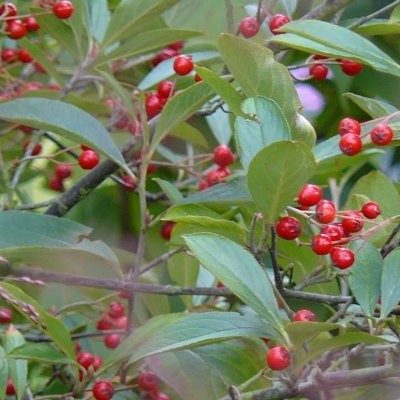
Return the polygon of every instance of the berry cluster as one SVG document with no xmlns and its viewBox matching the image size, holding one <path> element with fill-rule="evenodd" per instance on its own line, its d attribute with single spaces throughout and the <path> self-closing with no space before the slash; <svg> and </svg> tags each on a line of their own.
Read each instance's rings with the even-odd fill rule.
<svg viewBox="0 0 400 400">
<path fill-rule="evenodd" d="M 315 55 L 312 57 L 314 61 L 325 61 L 323 62 L 314 63 L 309 70 L 309 75 L 318 81 L 325 80 L 329 73 L 329 69 L 326 64 L 329 63 L 339 63 L 341 68 L 342 72 L 349 76 L 353 76 L 357 75 L 362 71 L 363 65 L 358 62 L 346 59 L 331 59 L 327 57 L 320 55 Z"/>
<path fill-rule="evenodd" d="M 311 247 L 314 252 L 319 255 L 329 255 L 334 266 L 340 269 L 345 269 L 350 267 L 354 262 L 354 253 L 348 248 L 344 246 L 359 235 L 364 226 L 365 219 L 374 219 L 380 215 L 380 207 L 378 203 L 371 201 L 366 202 L 360 210 L 351 210 L 338 213 L 333 202 L 322 198 L 322 191 L 319 186 L 311 184 L 305 184 L 298 195 L 297 200 L 300 209 L 309 217 L 308 222 L 319 226 L 320 232 L 313 237 L 311 241 Z M 287 240 L 294 240 L 300 236 L 302 229 L 300 220 L 292 216 L 284 216 L 279 219 L 275 226 L 276 234 L 281 238 Z M 313 207 L 312 211 L 308 207 Z M 341 221 L 334 221 L 337 219 Z"/>
<path fill-rule="evenodd" d="M 389 144 L 392 142 L 394 135 L 392 128 L 387 124 L 381 123 L 377 125 L 370 131 L 363 135 L 361 132 L 361 124 L 355 119 L 347 117 L 341 120 L 339 124 L 338 131 L 340 136 L 339 147 L 343 154 L 350 156 L 356 155 L 361 152 L 363 145 L 363 137 L 369 136 L 371 142 L 377 146 L 384 146 Z"/>
<path fill-rule="evenodd" d="M 151 93 L 146 96 L 145 105 L 146 112 L 148 120 L 159 114 L 169 99 L 173 96 L 174 92 L 174 82 L 167 80 L 162 80 L 158 85 L 156 91 Z"/>
<path fill-rule="evenodd" d="M 105 331 L 117 329 L 121 329 L 125 330 L 127 328 L 128 322 L 127 316 L 125 314 L 125 306 L 120 302 L 113 302 L 108 305 L 108 311 L 101 314 L 101 319 L 97 323 L 97 330 L 101 331 Z M 116 348 L 120 344 L 121 340 L 120 334 L 114 333 L 110 333 L 105 335 L 103 340 L 104 344 L 107 348 L 112 349 Z"/>
<path fill-rule="evenodd" d="M 214 149 L 213 154 L 213 162 L 218 166 L 210 170 L 207 174 L 204 180 L 199 183 L 198 188 L 200 191 L 205 189 L 216 184 L 224 182 L 227 177 L 231 175 L 231 171 L 227 167 L 233 163 L 235 159 L 235 157 L 231 149 L 226 145 L 219 145 Z"/>
<path fill-rule="evenodd" d="M 137 384 L 140 390 L 143 392 L 144 396 L 143 398 L 149 400 L 169 400 L 169 397 L 165 394 L 159 392 L 158 381 L 158 377 L 154 372 L 150 371 L 142 371 L 139 375 L 137 379 Z"/>
<path fill-rule="evenodd" d="M 153 67 L 157 66 L 161 62 L 171 58 L 173 58 L 179 55 L 184 43 L 182 42 L 184 41 L 179 41 L 169 45 L 165 48 L 152 59 L 151 63 Z"/>
<path fill-rule="evenodd" d="M 50 188 L 55 191 L 64 191 L 64 180 L 68 178 L 72 175 L 73 171 L 71 165 L 69 164 L 63 163 L 59 163 L 61 164 L 57 164 L 54 171 L 54 175 L 50 178 L 49 183 Z"/>
</svg>

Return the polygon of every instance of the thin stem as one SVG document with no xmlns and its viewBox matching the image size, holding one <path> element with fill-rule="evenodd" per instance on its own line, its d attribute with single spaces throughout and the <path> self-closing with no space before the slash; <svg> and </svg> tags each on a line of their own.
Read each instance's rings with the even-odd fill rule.
<svg viewBox="0 0 400 400">
<path fill-rule="evenodd" d="M 337 12 L 356 0 L 325 0 L 325 2 L 311 10 L 311 11 L 304 15 L 303 15 L 301 19 L 313 19 L 324 20 L 328 19 L 332 16 Z"/>
<path fill-rule="evenodd" d="M 176 254 L 184 251 L 184 248 L 180 247 L 179 247 L 168 252 L 154 259 L 150 262 L 141 268 L 139 275 L 141 275 L 153 268 L 163 263 Z"/>
<path fill-rule="evenodd" d="M 378 16 L 390 10 L 398 5 L 400 5 L 400 0 L 397 0 L 380 9 L 366 16 L 359 18 L 359 19 L 348 26 L 346 27 L 349 29 L 353 29 Z"/>
</svg>

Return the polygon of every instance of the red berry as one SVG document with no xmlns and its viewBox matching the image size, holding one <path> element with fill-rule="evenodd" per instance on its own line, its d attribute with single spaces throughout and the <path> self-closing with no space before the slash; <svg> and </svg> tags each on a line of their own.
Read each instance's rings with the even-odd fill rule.
<svg viewBox="0 0 400 400">
<path fill-rule="evenodd" d="M 327 76 L 329 72 L 329 70 L 327 66 L 323 64 L 313 64 L 315 65 L 311 66 L 309 72 L 312 77 L 316 80 L 321 81 L 319 80 L 324 80 Z"/>
<path fill-rule="evenodd" d="M 119 346 L 119 345 L 121 341 L 121 336 L 118 334 L 108 334 L 104 336 L 104 344 L 107 348 L 112 349 L 114 349 Z"/>
<path fill-rule="evenodd" d="M 393 131 L 389 125 L 384 124 L 381 124 L 377 125 L 371 130 L 370 135 L 372 141 L 375 145 L 380 146 L 384 146 L 388 144 L 392 141 L 394 135 Z"/>
<path fill-rule="evenodd" d="M 30 63 L 33 59 L 29 52 L 26 49 L 22 48 L 18 51 L 18 56 L 19 60 L 23 63 Z"/>
<path fill-rule="evenodd" d="M 162 109 L 164 104 L 161 97 L 156 93 L 154 93 L 147 96 L 145 102 L 145 107 L 148 120 L 149 119 L 153 118 L 155 116 L 160 113 Z"/>
<path fill-rule="evenodd" d="M 42 147 L 40 143 L 37 143 L 31 151 L 31 155 L 34 156 L 35 156 L 41 153 L 42 149 Z M 30 141 L 29 140 L 24 143 L 23 148 L 23 149 L 25 153 L 30 143 Z"/>
<path fill-rule="evenodd" d="M 356 120 L 352 118 L 347 117 L 345 118 L 344 118 L 339 122 L 338 133 L 342 136 L 349 133 L 354 134 L 360 135 L 361 133 L 361 127 L 360 123 Z"/>
<path fill-rule="evenodd" d="M 198 186 L 198 190 L 201 191 L 205 190 L 205 189 L 209 188 L 209 185 L 207 181 L 205 180 L 203 180 L 199 182 Z"/>
<path fill-rule="evenodd" d="M 123 187 L 126 191 L 134 191 L 137 185 L 135 180 L 129 175 L 125 175 L 122 177 Z"/>
<path fill-rule="evenodd" d="M 315 60 L 325 60 L 329 58 L 329 57 L 323 55 L 315 54 L 311 57 Z"/>
<path fill-rule="evenodd" d="M 316 206 L 315 213 L 315 217 L 318 222 L 326 224 L 331 222 L 335 219 L 336 215 L 336 209 L 333 203 L 329 200 L 321 200 Z"/>
<path fill-rule="evenodd" d="M 128 318 L 125 316 L 121 316 L 123 317 L 119 317 L 116 321 L 115 326 L 116 329 L 126 329 L 128 325 Z"/>
<path fill-rule="evenodd" d="M 154 67 L 163 61 L 174 57 L 178 55 L 179 53 L 179 51 L 175 49 L 171 48 L 165 48 L 163 51 L 156 55 L 154 59 L 151 62 Z"/>
<path fill-rule="evenodd" d="M 363 217 L 361 213 L 357 211 L 348 211 L 343 214 L 343 216 L 341 222 L 344 229 L 345 233 L 353 233 L 358 232 L 362 230 L 364 224 Z"/>
<path fill-rule="evenodd" d="M 95 356 L 92 365 L 95 371 L 99 369 L 102 366 L 103 362 L 103 358 L 99 356 Z"/>
<path fill-rule="evenodd" d="M 286 348 L 281 346 L 277 346 L 270 349 L 267 354 L 266 360 L 269 367 L 273 370 L 281 370 L 285 369 L 290 365 L 291 361 L 291 356 L 289 352 Z"/>
<path fill-rule="evenodd" d="M 39 30 L 40 28 L 40 27 L 35 17 L 33 16 L 28 16 L 22 19 L 22 20 L 26 27 L 26 28 L 29 32 L 33 32 Z"/>
<path fill-rule="evenodd" d="M 300 235 L 301 231 L 301 224 L 299 220 L 293 217 L 287 216 L 280 218 L 277 222 L 275 226 L 276 232 L 278 236 L 286 240 L 292 240 L 296 238 Z"/>
<path fill-rule="evenodd" d="M 57 175 L 55 175 L 51 177 L 49 181 L 49 186 L 52 190 L 61 192 L 65 190 L 64 186 L 62 178 L 61 180 Z"/>
<path fill-rule="evenodd" d="M 7 23 L 6 33 L 7 32 L 9 38 L 16 40 L 20 39 L 25 36 L 27 32 L 27 28 L 26 27 L 21 20 L 12 20 Z"/>
<path fill-rule="evenodd" d="M 18 58 L 18 51 L 12 48 L 3 48 L 1 52 L 1 58 L 3 62 L 7 63 L 11 63 L 15 62 Z"/>
<path fill-rule="evenodd" d="M 109 316 L 116 319 L 120 317 L 124 316 L 125 310 L 125 305 L 119 302 L 113 302 L 109 304 L 108 308 L 108 312 Z"/>
<path fill-rule="evenodd" d="M 92 391 L 93 395 L 96 400 L 110 400 L 113 396 L 115 391 L 113 385 L 111 381 L 103 380 L 98 380 L 100 381 L 96 381 L 93 387 Z"/>
<path fill-rule="evenodd" d="M 201 76 L 196 73 L 194 77 L 194 81 L 197 82 L 201 82 L 202 80 Z"/>
<path fill-rule="evenodd" d="M 74 11 L 74 7 L 71 1 L 63 0 L 61 0 L 53 5 L 53 11 L 54 15 L 58 17 L 60 19 L 67 19 L 71 17 Z"/>
<path fill-rule="evenodd" d="M 178 41 L 173 43 L 172 43 L 167 46 L 168 48 L 176 50 L 181 50 L 184 44 L 184 42 L 182 41 Z"/>
<path fill-rule="evenodd" d="M 18 11 L 18 10 L 15 4 L 11 2 L 4 2 L 0 7 L 0 14 L 1 18 L 12 17 L 17 15 Z"/>
<path fill-rule="evenodd" d="M 156 394 L 158 394 L 158 380 L 157 376 L 154 372 L 150 371 L 142 371 L 139 375 L 137 379 L 138 388 L 144 391 L 149 392 Z"/>
<path fill-rule="evenodd" d="M 305 184 L 299 193 L 298 196 L 297 202 L 301 205 L 307 207 L 313 206 L 317 204 L 322 198 L 322 191 L 320 187 L 316 185 L 310 184 Z"/>
<path fill-rule="evenodd" d="M 71 176 L 73 171 L 72 172 L 72 168 L 69 164 L 63 163 L 61 164 L 57 164 L 56 168 L 55 169 L 55 174 L 59 179 L 63 180 Z"/>
<path fill-rule="evenodd" d="M 174 91 L 174 84 L 172 81 L 164 80 L 160 82 L 157 87 L 157 91 L 158 95 L 162 98 L 168 99 L 169 98 L 173 95 Z"/>
<path fill-rule="evenodd" d="M 186 75 L 190 73 L 193 69 L 194 65 L 193 61 L 191 57 L 186 55 L 180 55 L 175 58 L 173 65 L 173 68 L 175 72 L 179 75 Z"/>
<path fill-rule="evenodd" d="M 98 153 L 92 150 L 84 150 L 80 155 L 78 159 L 79 165 L 80 165 L 82 169 L 84 169 L 88 170 L 93 168 L 98 164 L 100 159 Z"/>
<path fill-rule="evenodd" d="M 92 353 L 88 352 L 79 352 L 77 356 L 77 361 L 84 369 L 88 370 L 91 365 L 93 364 L 94 360 L 94 356 Z"/>
<path fill-rule="evenodd" d="M 221 167 L 225 167 L 233 163 L 235 158 L 235 157 L 230 148 L 226 145 L 219 145 L 214 149 L 213 154 L 213 159 L 214 163 Z"/>
<path fill-rule="evenodd" d="M 291 21 L 291 18 L 283 14 L 276 14 L 271 17 L 268 24 L 269 26 L 270 31 L 275 35 L 277 35 L 281 33 L 280 31 L 279 33 L 279 28 Z"/>
<path fill-rule="evenodd" d="M 260 28 L 260 24 L 256 17 L 246 17 L 241 20 L 239 26 L 240 33 L 246 38 L 250 38 L 254 36 L 258 33 Z"/>
<path fill-rule="evenodd" d="M 312 249 L 316 254 L 320 255 L 324 255 L 329 254 L 332 249 L 333 245 L 332 244 L 332 240 L 328 235 L 324 234 L 317 234 L 312 240 L 311 245 Z"/>
<path fill-rule="evenodd" d="M 211 170 L 207 173 L 206 180 L 209 186 L 212 186 L 221 183 L 225 182 L 225 178 L 227 178 L 231 173 L 229 169 L 222 167 L 220 167 L 215 169 Z"/>
<path fill-rule="evenodd" d="M 341 61 L 341 68 L 344 73 L 351 76 L 354 76 L 361 72 L 363 66 L 361 63 L 349 60 L 344 60 L 346 59 L 342 60 Z"/>
<path fill-rule="evenodd" d="M 80 147 L 82 151 L 89 150 L 93 150 L 92 148 L 87 146 L 83 144 L 81 145 L 80 146 Z"/>
<path fill-rule="evenodd" d="M 162 226 L 160 232 L 161 237 L 166 240 L 170 240 L 172 233 L 173 227 L 175 226 L 175 222 L 171 221 L 166 221 Z"/>
<path fill-rule="evenodd" d="M 114 329 L 115 327 L 114 323 L 108 318 L 103 318 L 99 320 L 98 319 L 96 327 L 98 331 L 105 331 Z"/>
<path fill-rule="evenodd" d="M 356 155 L 357 154 L 361 151 L 362 147 L 362 140 L 359 134 L 349 133 L 342 136 L 341 137 L 339 143 L 339 147 L 343 154 L 350 156 Z"/>
<path fill-rule="evenodd" d="M 380 205 L 378 203 L 371 201 L 366 203 L 365 203 L 362 208 L 361 211 L 364 216 L 369 219 L 374 219 L 380 215 L 381 213 Z"/>
<path fill-rule="evenodd" d="M 329 224 L 325 226 L 321 229 L 321 234 L 323 234 L 329 236 L 332 242 L 336 242 L 341 240 L 346 235 L 343 227 L 341 223 L 335 223 L 333 224 Z"/>
<path fill-rule="evenodd" d="M 317 319 L 315 314 L 311 311 L 307 309 L 303 309 L 296 312 L 293 317 L 293 321 L 298 322 L 315 322 Z"/>
<path fill-rule="evenodd" d="M 13 381 L 10 377 L 7 381 L 6 392 L 7 395 L 15 395 L 16 393 L 15 387 L 14 386 Z"/>
<path fill-rule="evenodd" d="M 10 323 L 12 320 L 13 315 L 13 311 L 10 309 L 6 307 L 0 307 L 0 323 Z"/>
<path fill-rule="evenodd" d="M 346 269 L 350 267 L 354 262 L 354 254 L 350 249 L 342 247 L 336 246 L 331 250 L 330 257 L 332 262 L 334 266 L 340 269 Z"/>
</svg>

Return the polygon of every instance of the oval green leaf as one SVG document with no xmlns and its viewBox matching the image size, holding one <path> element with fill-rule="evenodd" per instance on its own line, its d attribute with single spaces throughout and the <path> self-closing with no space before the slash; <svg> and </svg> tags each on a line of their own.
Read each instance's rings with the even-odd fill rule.
<svg viewBox="0 0 400 400">
<path fill-rule="evenodd" d="M 383 261 L 383 266 L 381 288 L 381 318 L 385 318 L 397 305 L 400 300 L 400 250 L 396 249 L 390 253 Z"/>
<path fill-rule="evenodd" d="M 259 151 L 250 163 L 247 176 L 248 182 L 248 187 L 252 197 L 258 209 L 262 211 L 267 221 L 272 224 L 284 210 L 286 206 L 290 204 L 298 193 L 303 185 L 308 181 L 313 174 L 316 168 L 316 163 L 313 155 L 311 151 L 304 143 L 300 142 L 280 141 L 272 144 Z"/>
</svg>

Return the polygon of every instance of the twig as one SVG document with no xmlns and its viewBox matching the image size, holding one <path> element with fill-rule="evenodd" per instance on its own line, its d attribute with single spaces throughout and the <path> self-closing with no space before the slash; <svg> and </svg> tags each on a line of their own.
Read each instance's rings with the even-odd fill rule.
<svg viewBox="0 0 400 400">
<path fill-rule="evenodd" d="M 140 275 L 144 274 L 144 273 L 153 268 L 161 264 L 166 261 L 174 255 L 176 254 L 184 251 L 184 248 L 180 247 L 177 248 L 172 250 L 154 259 L 150 262 L 144 266 L 142 268 L 139 274 Z"/>
<path fill-rule="evenodd" d="M 356 0 L 325 0 L 325 2 L 320 5 L 312 10 L 308 13 L 304 15 L 301 19 L 312 19 L 325 20 L 331 17 L 337 12 Z"/>
</svg>

